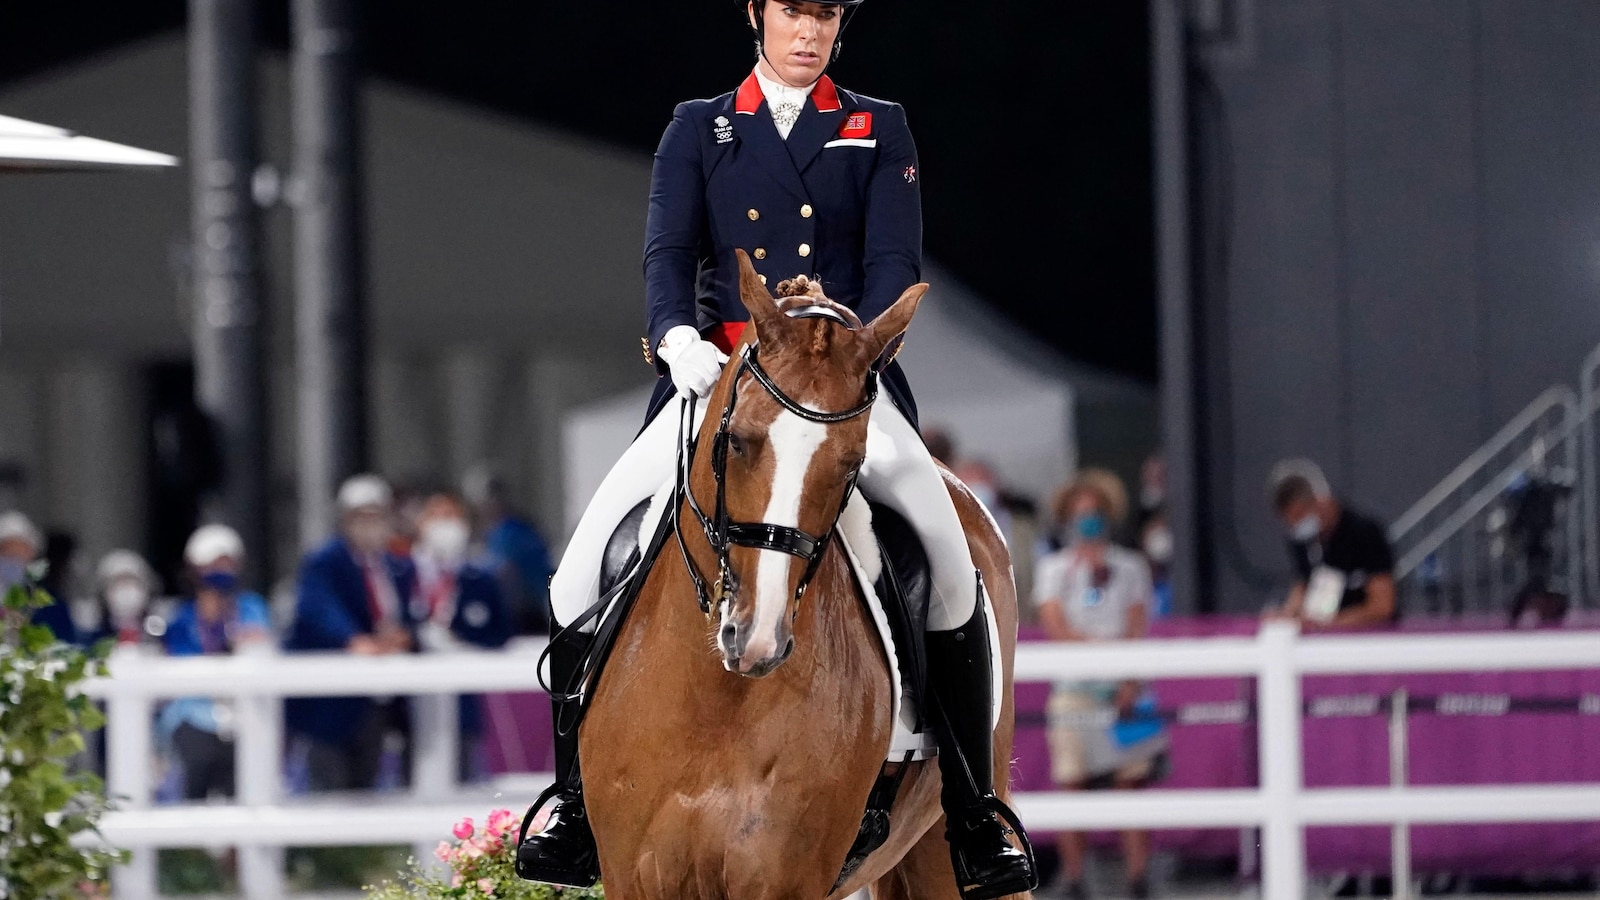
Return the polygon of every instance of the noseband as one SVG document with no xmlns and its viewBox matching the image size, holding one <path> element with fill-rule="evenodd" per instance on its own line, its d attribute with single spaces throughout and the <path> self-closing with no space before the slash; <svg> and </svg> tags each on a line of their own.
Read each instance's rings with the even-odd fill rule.
<svg viewBox="0 0 1600 900">
<path fill-rule="evenodd" d="M 810 422 L 827 425 L 846 422 L 870 411 L 877 397 L 879 384 L 877 366 L 868 371 L 864 399 L 857 406 L 838 412 L 818 412 L 801 405 L 778 387 L 758 361 L 758 344 L 752 343 L 743 347 L 733 378 L 730 395 L 713 438 L 711 464 L 716 486 L 716 500 L 712 515 L 705 514 L 689 486 L 689 471 L 697 440 L 684 440 L 688 430 L 693 428 L 695 397 L 688 398 L 680 424 L 679 459 L 676 490 L 693 512 L 718 559 L 719 567 L 714 587 L 710 589 L 685 546 L 678 514 L 683 502 L 674 503 L 674 531 L 696 591 L 700 609 L 708 614 L 732 592 L 729 552 L 732 546 L 780 551 L 804 560 L 807 566 L 794 595 L 798 601 L 817 570 L 835 526 L 855 488 L 859 466 L 850 473 L 837 511 L 821 536 L 812 535 L 796 527 L 760 522 L 732 522 L 726 509 L 726 466 L 730 423 L 738 401 L 741 382 L 747 374 L 784 409 Z"/>
</svg>

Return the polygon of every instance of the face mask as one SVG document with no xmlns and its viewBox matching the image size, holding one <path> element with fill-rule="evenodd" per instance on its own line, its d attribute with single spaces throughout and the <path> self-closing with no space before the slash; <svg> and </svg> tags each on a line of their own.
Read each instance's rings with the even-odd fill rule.
<svg viewBox="0 0 1600 900">
<path fill-rule="evenodd" d="M 1296 543 L 1307 543 L 1317 538 L 1321 529 L 1321 522 L 1315 513 L 1309 513 L 1294 524 L 1290 530 L 1290 536 Z"/>
<path fill-rule="evenodd" d="M 1170 561 L 1174 550 L 1172 534 L 1168 528 L 1159 527 L 1151 530 L 1144 539 L 1143 548 L 1150 561 L 1157 564 L 1164 564 Z"/>
<path fill-rule="evenodd" d="M 363 519 L 352 523 L 349 528 L 349 538 L 358 550 L 367 553 L 375 553 L 383 550 L 389 536 L 389 528 L 384 522 Z"/>
<path fill-rule="evenodd" d="M 1103 537 L 1106 529 L 1106 519 L 1101 513 L 1091 513 L 1078 517 L 1074 522 L 1073 530 L 1076 537 L 1082 540 L 1093 541 Z"/>
<path fill-rule="evenodd" d="M 232 594 L 238 587 L 239 577 L 236 573 L 225 571 L 214 571 L 203 574 L 201 581 L 208 588 L 223 594 Z"/>
<path fill-rule="evenodd" d="M 144 588 L 137 584 L 123 582 L 111 586 L 106 593 L 107 605 L 114 622 L 125 623 L 136 619 L 145 609 L 148 599 L 148 595 Z"/>
<path fill-rule="evenodd" d="M 422 543 L 429 553 L 441 562 L 451 564 L 458 562 L 465 557 L 470 539 L 470 531 L 466 523 L 459 519 L 440 519 L 428 522 L 423 528 L 421 535 Z"/>
</svg>

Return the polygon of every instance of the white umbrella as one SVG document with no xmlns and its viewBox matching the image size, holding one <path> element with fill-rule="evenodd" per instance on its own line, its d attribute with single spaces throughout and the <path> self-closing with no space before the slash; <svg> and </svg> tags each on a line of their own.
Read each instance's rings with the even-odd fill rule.
<svg viewBox="0 0 1600 900">
<path fill-rule="evenodd" d="M 0 115 L 0 171 L 32 171 L 150 169 L 173 167 L 179 164 L 177 157 L 79 135 L 65 129 Z"/>
</svg>

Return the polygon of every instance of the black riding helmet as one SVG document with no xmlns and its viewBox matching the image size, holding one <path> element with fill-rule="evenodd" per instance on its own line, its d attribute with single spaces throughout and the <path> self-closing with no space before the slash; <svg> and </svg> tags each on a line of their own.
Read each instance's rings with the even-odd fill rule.
<svg viewBox="0 0 1600 900">
<path fill-rule="evenodd" d="M 841 52 L 843 35 L 857 8 L 863 4 L 866 0 L 808 0 L 826 6 L 836 6 L 842 8 L 840 27 L 838 35 L 835 40 L 829 64 L 837 60 Z M 764 58 L 764 24 L 763 11 L 768 0 L 739 0 L 739 8 L 746 11 L 750 2 L 754 3 L 754 28 L 756 36 L 756 51 L 758 59 Z"/>
</svg>

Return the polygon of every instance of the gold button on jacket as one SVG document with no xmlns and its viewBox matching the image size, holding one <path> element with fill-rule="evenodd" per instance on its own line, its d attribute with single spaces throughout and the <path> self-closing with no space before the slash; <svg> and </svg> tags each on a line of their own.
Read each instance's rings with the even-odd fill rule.
<svg viewBox="0 0 1600 900">
<path fill-rule="evenodd" d="M 752 208 L 747 211 L 748 218 L 752 221 L 756 221 L 760 218 L 760 214 L 758 210 Z"/>
<path fill-rule="evenodd" d="M 808 218 L 812 217 L 814 211 L 812 205 L 806 204 L 801 206 L 800 212 L 803 218 Z"/>
<path fill-rule="evenodd" d="M 753 255 L 755 259 L 760 260 L 765 259 L 767 254 L 764 248 L 757 247 L 754 251 Z"/>
<path fill-rule="evenodd" d="M 809 244 L 804 244 L 804 243 L 799 246 L 798 251 L 799 255 L 804 258 L 809 256 L 811 252 L 811 248 Z"/>
</svg>

